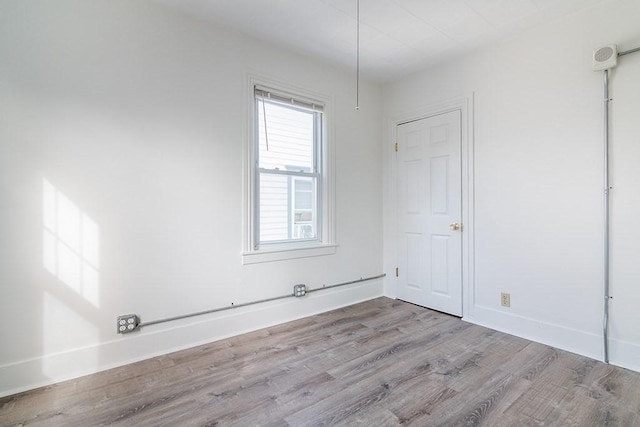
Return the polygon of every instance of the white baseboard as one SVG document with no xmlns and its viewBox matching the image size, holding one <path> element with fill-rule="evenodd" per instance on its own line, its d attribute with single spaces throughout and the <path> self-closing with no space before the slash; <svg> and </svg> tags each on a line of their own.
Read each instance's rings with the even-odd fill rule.
<svg viewBox="0 0 640 427">
<path fill-rule="evenodd" d="M 618 366 L 638 372 L 640 372 L 640 345 L 626 341 L 611 338 L 609 341 L 609 362 L 614 365 Z"/>
<path fill-rule="evenodd" d="M 539 320 L 516 315 L 477 305 L 473 307 L 473 314 L 462 317 L 465 321 L 540 343 L 598 360 L 603 360 L 603 351 L 602 336 Z"/>
<path fill-rule="evenodd" d="M 481 306 L 475 306 L 473 315 L 465 316 L 463 320 L 533 341 L 602 361 L 604 357 L 604 347 L 602 335 L 593 334 L 559 325 L 528 318 Z M 610 338 L 609 343 L 609 364 L 640 372 L 640 345 L 626 341 Z"/>
<path fill-rule="evenodd" d="M 116 335 L 114 326 L 114 339 L 95 346 L 74 349 L 69 351 L 23 360 L 0 366 L 0 397 L 6 396 L 72 379 L 143 360 L 283 323 L 376 298 L 382 296 L 382 281 L 357 284 L 311 294 L 299 299 L 286 299 L 217 313 L 158 325 L 150 325 L 128 335 Z"/>
</svg>

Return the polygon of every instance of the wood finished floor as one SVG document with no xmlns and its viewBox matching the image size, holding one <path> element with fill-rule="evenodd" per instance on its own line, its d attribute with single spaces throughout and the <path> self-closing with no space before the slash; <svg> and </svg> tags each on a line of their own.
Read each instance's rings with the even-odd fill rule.
<svg viewBox="0 0 640 427">
<path fill-rule="evenodd" d="M 416 426 L 640 426 L 640 374 L 461 321 L 460 319 L 388 298 L 381 298 L 259 331 L 0 399 L 0 426 L 92 426 L 103 425 L 130 426 L 315 426 L 319 425 Z"/>
</svg>

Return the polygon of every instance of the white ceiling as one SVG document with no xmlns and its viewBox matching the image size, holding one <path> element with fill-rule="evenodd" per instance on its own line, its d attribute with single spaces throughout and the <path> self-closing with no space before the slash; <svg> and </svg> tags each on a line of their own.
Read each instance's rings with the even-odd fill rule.
<svg viewBox="0 0 640 427">
<path fill-rule="evenodd" d="M 360 0 L 360 64 L 362 76 L 380 82 L 392 80 L 473 50 L 601 2 L 606 0 Z M 202 20 L 231 29 L 330 64 L 354 70 L 356 65 L 356 0 L 154 0 Z"/>
</svg>

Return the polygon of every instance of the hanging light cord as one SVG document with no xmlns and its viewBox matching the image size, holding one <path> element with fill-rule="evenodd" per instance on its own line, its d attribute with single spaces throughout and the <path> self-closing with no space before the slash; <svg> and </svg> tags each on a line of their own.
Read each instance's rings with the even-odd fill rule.
<svg viewBox="0 0 640 427">
<path fill-rule="evenodd" d="M 360 0 L 356 0 L 356 4 L 357 8 L 356 13 L 356 105 L 355 109 L 359 111 L 359 88 L 360 66 Z"/>
</svg>

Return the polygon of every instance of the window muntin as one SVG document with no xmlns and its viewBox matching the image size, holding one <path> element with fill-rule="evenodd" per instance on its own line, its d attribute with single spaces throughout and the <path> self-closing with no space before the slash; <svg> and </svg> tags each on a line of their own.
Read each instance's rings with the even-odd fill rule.
<svg viewBox="0 0 640 427">
<path fill-rule="evenodd" d="M 322 150 L 323 120 L 322 105 L 284 94 L 261 88 L 255 86 L 254 143 L 254 177 L 255 181 L 254 196 L 254 250 L 280 243 L 307 242 L 322 242 Z"/>
</svg>

